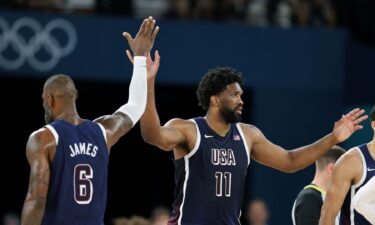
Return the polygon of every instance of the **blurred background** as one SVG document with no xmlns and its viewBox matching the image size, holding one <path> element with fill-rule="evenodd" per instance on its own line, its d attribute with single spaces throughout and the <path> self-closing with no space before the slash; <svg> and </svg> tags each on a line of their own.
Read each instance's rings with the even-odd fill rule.
<svg viewBox="0 0 375 225">
<path fill-rule="evenodd" d="M 132 66 L 124 53 L 128 46 L 121 34 L 125 30 L 135 35 L 143 18 L 150 15 L 156 18 L 161 29 L 154 48 L 159 50 L 162 59 L 156 85 L 157 105 L 162 124 L 175 117 L 187 119 L 205 114 L 198 106 L 195 94 L 196 87 L 201 77 L 209 68 L 217 66 L 230 66 L 242 71 L 245 79 L 245 100 L 244 121 L 258 126 L 270 140 L 288 149 L 311 143 L 331 131 L 334 121 L 354 107 L 363 107 L 369 112 L 375 101 L 375 1 L 369 0 L 95 0 L 0 0 L 0 77 L 1 115 L 3 126 L 1 168 L 3 175 L 0 213 L 3 225 L 19 224 L 19 217 L 28 186 L 29 167 L 25 155 L 25 144 L 30 133 L 44 125 L 44 115 L 41 96 L 43 83 L 48 76 L 59 72 L 72 76 L 79 92 L 78 107 L 81 117 L 91 119 L 111 113 L 127 101 Z M 170 153 L 164 152 L 143 142 L 137 125 L 113 147 L 110 157 L 106 224 L 163 224 L 162 220 L 168 216 L 174 193 L 174 169 Z M 315 167 L 311 166 L 293 174 L 285 174 L 252 161 L 249 167 L 247 193 L 244 197 L 243 224 L 250 224 L 247 218 L 259 218 L 272 225 L 282 225 L 291 224 L 291 210 L 294 199 L 300 190 L 312 180 Z M 365 128 L 341 145 L 347 149 L 370 140 L 373 134 L 368 121 L 364 121 Z M 248 203 L 255 201 L 262 202 L 255 213 L 248 212 Z"/>
</svg>

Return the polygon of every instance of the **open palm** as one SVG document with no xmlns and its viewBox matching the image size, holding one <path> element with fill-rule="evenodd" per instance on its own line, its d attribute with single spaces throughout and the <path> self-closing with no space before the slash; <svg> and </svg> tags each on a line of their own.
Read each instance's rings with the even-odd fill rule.
<svg viewBox="0 0 375 225">
<path fill-rule="evenodd" d="M 363 126 L 359 124 L 369 116 L 363 114 L 365 111 L 362 109 L 356 108 L 351 111 L 347 114 L 342 116 L 342 118 L 336 122 L 335 121 L 333 132 L 338 142 L 342 142 L 349 138 L 354 132 L 358 130 L 363 128 Z"/>
</svg>

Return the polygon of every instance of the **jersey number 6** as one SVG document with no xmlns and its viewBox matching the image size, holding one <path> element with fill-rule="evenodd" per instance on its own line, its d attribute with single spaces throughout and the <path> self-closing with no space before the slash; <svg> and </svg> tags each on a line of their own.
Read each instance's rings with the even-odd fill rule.
<svg viewBox="0 0 375 225">
<path fill-rule="evenodd" d="M 93 171 L 92 167 L 88 164 L 79 164 L 75 166 L 74 171 L 74 195 L 75 201 L 79 204 L 88 204 L 91 202 L 93 193 L 93 185 L 91 180 L 93 177 Z"/>
</svg>

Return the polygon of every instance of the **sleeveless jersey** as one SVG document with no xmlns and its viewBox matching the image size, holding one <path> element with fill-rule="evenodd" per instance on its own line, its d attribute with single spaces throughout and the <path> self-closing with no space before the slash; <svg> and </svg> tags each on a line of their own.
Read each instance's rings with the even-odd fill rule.
<svg viewBox="0 0 375 225">
<path fill-rule="evenodd" d="M 370 153 L 368 149 L 366 143 L 359 146 L 350 150 L 358 150 L 361 156 L 362 160 L 363 168 L 362 177 L 360 181 L 356 184 L 351 186 L 342 206 L 340 217 L 340 225 L 372 225 L 368 221 L 351 206 L 352 200 L 355 194 L 360 189 L 375 175 L 375 162 Z"/>
<path fill-rule="evenodd" d="M 175 199 L 173 206 L 173 212 L 168 225 L 239 225 L 239 222 L 246 180 L 246 176 L 247 168 L 250 162 L 250 153 L 245 140 L 240 124 L 231 124 L 230 129 L 225 137 L 220 136 L 211 129 L 203 118 L 196 118 L 192 120 L 196 125 L 197 138 L 195 146 L 188 155 L 182 158 L 174 161 L 176 170 L 175 179 L 176 184 Z"/>
<path fill-rule="evenodd" d="M 62 120 L 57 120 L 46 126 L 53 134 L 57 144 L 56 153 L 51 165 L 50 181 L 45 212 L 42 223 L 44 225 L 102 225 L 105 211 L 107 194 L 107 172 L 109 154 L 105 138 L 105 131 L 103 127 L 97 123 L 87 120 L 78 125 L 74 125 Z"/>
</svg>

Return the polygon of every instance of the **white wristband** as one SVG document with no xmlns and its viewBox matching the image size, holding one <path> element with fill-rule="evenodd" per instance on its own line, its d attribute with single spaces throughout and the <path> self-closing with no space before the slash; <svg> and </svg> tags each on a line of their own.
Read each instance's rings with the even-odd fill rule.
<svg viewBox="0 0 375 225">
<path fill-rule="evenodd" d="M 119 108 L 116 112 L 121 112 L 127 115 L 132 121 L 134 126 L 140 118 L 145 110 L 147 98 L 147 72 L 146 57 L 142 56 L 135 56 L 134 58 L 133 73 L 131 81 L 129 87 L 129 98 L 127 103 Z"/>
</svg>

